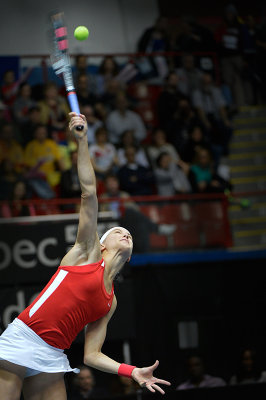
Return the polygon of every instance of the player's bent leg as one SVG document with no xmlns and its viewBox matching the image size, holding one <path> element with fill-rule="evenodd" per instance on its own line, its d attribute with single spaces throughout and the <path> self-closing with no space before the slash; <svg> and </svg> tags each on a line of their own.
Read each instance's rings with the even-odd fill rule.
<svg viewBox="0 0 266 400">
<path fill-rule="evenodd" d="M 23 395 L 25 400 L 66 400 L 67 396 L 66 391 L 64 379 L 64 373 L 41 373 L 36 375 L 29 377 L 24 380 L 23 389 Z"/>
<path fill-rule="evenodd" d="M 26 368 L 9 362 L 4 360 L 0 360 L 0 396 L 1 400 L 19 400 L 20 398 L 23 383 L 24 375 L 25 377 Z"/>
</svg>

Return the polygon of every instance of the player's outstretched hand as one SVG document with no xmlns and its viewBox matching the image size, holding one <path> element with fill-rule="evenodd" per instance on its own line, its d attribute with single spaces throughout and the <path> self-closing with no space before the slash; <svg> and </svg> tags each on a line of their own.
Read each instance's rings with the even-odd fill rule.
<svg viewBox="0 0 266 400">
<path fill-rule="evenodd" d="M 170 382 L 160 379 L 154 377 L 153 375 L 153 371 L 158 367 L 159 363 L 158 359 L 153 365 L 149 367 L 139 368 L 134 368 L 132 372 L 132 377 L 141 387 L 145 387 L 152 392 L 155 392 L 156 390 L 162 394 L 165 394 L 164 390 L 157 384 L 161 384 L 169 386 L 172 384 Z"/>
<path fill-rule="evenodd" d="M 76 138 L 76 139 L 80 139 L 86 136 L 87 134 L 87 124 L 85 116 L 81 114 L 79 115 L 73 112 L 69 113 L 70 118 L 69 127 L 69 128 L 72 133 Z M 82 125 L 83 129 L 82 130 L 78 130 L 77 127 L 81 127 Z"/>
</svg>

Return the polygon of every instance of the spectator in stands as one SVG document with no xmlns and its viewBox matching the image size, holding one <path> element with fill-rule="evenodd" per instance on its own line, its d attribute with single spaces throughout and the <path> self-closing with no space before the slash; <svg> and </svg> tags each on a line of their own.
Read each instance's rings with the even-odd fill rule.
<svg viewBox="0 0 266 400">
<path fill-rule="evenodd" d="M 126 164 L 127 162 L 125 154 L 126 148 L 130 146 L 134 146 L 136 149 L 136 162 L 141 166 L 149 168 L 150 166 L 144 147 L 138 145 L 138 144 L 134 136 L 134 132 L 131 130 L 125 130 L 127 131 L 123 132 L 121 140 L 120 145 L 117 152 L 118 160 L 118 164 L 120 167 Z"/>
<path fill-rule="evenodd" d="M 246 104 L 244 90 L 243 74 L 244 64 L 242 51 L 243 31 L 243 27 L 238 18 L 238 13 L 236 8 L 232 3 L 225 7 L 224 24 L 218 31 L 216 35 L 216 39 L 220 47 L 221 67 L 223 82 L 230 88 L 233 98 L 234 104 L 238 107 L 242 106 Z"/>
<path fill-rule="evenodd" d="M 28 177 L 31 178 L 31 184 L 39 196 L 46 198 L 53 197 L 53 193 L 49 186 L 54 187 L 59 184 L 61 176 L 60 172 L 64 170 L 65 167 L 63 163 L 59 148 L 55 141 L 48 138 L 48 133 L 46 125 L 40 125 L 36 127 L 34 134 L 34 139 L 28 143 L 25 149 L 25 164 L 28 168 Z M 38 191 L 40 185 L 41 185 L 41 189 Z M 43 193 L 39 191 L 43 189 Z"/>
<path fill-rule="evenodd" d="M 193 191 L 198 192 L 224 192 L 224 190 L 230 186 L 228 182 L 224 181 L 215 171 L 211 153 L 209 149 L 205 148 L 198 148 L 194 159 L 189 169 L 189 177 L 193 187 Z M 180 161 L 179 164 L 183 169 L 185 173 L 188 172 L 184 162 Z"/>
<path fill-rule="evenodd" d="M 95 116 L 95 117 L 101 121 L 104 125 L 106 122 L 106 121 L 108 114 L 108 110 L 106 106 L 103 102 L 99 101 L 95 104 L 94 108 Z"/>
<path fill-rule="evenodd" d="M 21 204 L 21 201 L 25 200 L 29 197 L 26 184 L 24 180 L 19 180 L 14 183 L 11 195 L 8 202 L 1 206 L 1 216 L 7 218 L 23 216 L 35 215 L 34 206 L 30 205 Z"/>
<path fill-rule="evenodd" d="M 184 146 L 181 156 L 182 160 L 186 162 L 191 163 L 194 159 L 196 155 L 197 150 L 201 148 L 206 148 L 210 150 L 210 145 L 208 141 L 206 139 L 203 133 L 202 127 L 199 125 L 194 125 L 190 130 L 188 139 Z"/>
<path fill-rule="evenodd" d="M 20 128 L 21 134 L 21 141 L 23 146 L 24 146 L 31 140 L 33 140 L 34 136 L 34 132 L 36 127 L 41 124 L 41 114 L 40 109 L 38 106 L 34 106 L 29 109 L 27 119 L 21 126 Z"/>
<path fill-rule="evenodd" d="M 88 58 L 87 56 L 82 54 L 78 54 L 75 58 L 75 62 L 74 73 L 75 83 L 77 83 L 77 80 L 79 76 L 85 74 L 88 78 L 88 82 L 90 89 L 91 92 L 94 93 L 96 92 L 96 83 L 95 76 L 89 72 Z"/>
<path fill-rule="evenodd" d="M 10 113 L 7 106 L 4 104 L 2 100 L 0 100 L 0 130 L 1 130 L 3 125 L 6 123 L 11 121 L 11 118 Z"/>
<path fill-rule="evenodd" d="M 179 159 L 180 158 L 175 148 L 171 143 L 167 142 L 166 135 L 165 131 L 163 129 L 159 128 L 155 128 L 153 131 L 152 136 L 152 144 L 147 146 L 147 150 L 149 158 L 153 167 L 157 166 L 156 165 L 156 161 L 158 157 L 162 152 L 166 152 L 167 153 L 171 156 L 171 160 L 176 163 Z"/>
<path fill-rule="evenodd" d="M 169 142 L 172 143 L 179 153 L 181 153 L 188 138 L 189 132 L 194 125 L 199 123 L 199 121 L 196 114 L 192 108 L 190 102 L 186 99 L 180 99 L 178 102 L 177 107 L 172 119 L 167 122 L 165 129 L 167 136 Z"/>
<path fill-rule="evenodd" d="M 92 371 L 89 367 L 83 365 L 79 367 L 80 371 L 74 378 L 73 382 L 73 386 L 71 392 L 68 397 L 68 400 L 78 400 L 97 399 L 107 397 L 106 391 L 102 388 L 96 386 L 95 378 Z"/>
<path fill-rule="evenodd" d="M 228 146 L 232 133 L 232 129 L 226 108 L 226 103 L 220 89 L 213 84 L 212 77 L 209 73 L 204 73 L 202 77 L 202 83 L 201 88 L 193 92 L 193 104 L 197 111 L 200 120 L 204 127 L 210 141 L 213 145 L 213 149 L 216 157 L 216 162 L 218 165 L 219 157 L 221 154 L 228 155 Z"/>
<path fill-rule="evenodd" d="M 182 169 L 178 167 L 177 163 L 173 161 L 173 160 L 170 154 L 166 152 L 161 152 L 158 157 L 156 161 L 156 167 L 154 168 L 154 172 L 156 180 L 158 194 L 162 196 L 170 196 L 174 195 L 178 193 L 186 193 L 191 192 L 192 189 L 189 181 L 186 175 Z"/>
<path fill-rule="evenodd" d="M 96 130 L 95 135 L 96 143 L 89 146 L 91 160 L 97 179 L 104 179 L 106 175 L 112 172 L 115 172 L 117 168 L 118 162 L 116 149 L 113 144 L 109 143 L 108 138 L 108 133 L 105 127 L 101 126 Z"/>
<path fill-rule="evenodd" d="M 169 73 L 165 80 L 165 86 L 158 99 L 158 116 L 160 125 L 163 129 L 170 125 L 178 108 L 179 101 L 184 99 L 187 100 L 187 96 L 184 95 L 178 88 L 179 77 L 175 71 Z"/>
<path fill-rule="evenodd" d="M 244 65 L 244 75 L 245 93 L 246 101 L 248 105 L 253 105 L 258 104 L 261 100 L 259 90 L 259 84 L 260 80 L 258 75 L 257 54 L 257 43 L 256 45 L 257 37 L 257 23 L 255 18 L 253 15 L 249 15 L 245 18 L 245 22 L 243 26 L 243 41 L 242 45 L 243 49 Z"/>
<path fill-rule="evenodd" d="M 265 105 L 266 101 L 266 21 L 265 16 L 260 26 L 258 27 L 256 40 L 257 50 L 257 57 L 258 73 L 260 80 L 259 84 L 260 86 L 260 92 L 262 100 Z"/>
<path fill-rule="evenodd" d="M 112 396 L 121 396 L 136 395 L 136 393 L 141 391 L 141 390 L 137 385 L 135 381 L 129 378 L 121 376 L 116 376 L 118 377 L 114 377 L 112 385 Z"/>
<path fill-rule="evenodd" d="M 136 162 L 136 148 L 132 146 L 126 148 L 125 155 L 128 162 L 118 170 L 118 176 L 122 190 L 124 190 L 132 196 L 143 195 L 148 195 L 153 193 L 154 176 L 152 170 L 144 167 L 140 165 Z"/>
<path fill-rule="evenodd" d="M 28 121 L 28 118 L 29 110 L 36 105 L 35 101 L 32 99 L 31 94 L 31 86 L 27 83 L 25 82 L 20 85 L 17 98 L 14 102 L 13 107 L 13 114 L 15 119 L 19 125 L 24 124 Z"/>
<path fill-rule="evenodd" d="M 159 17 L 153 26 L 145 30 L 138 42 L 137 47 L 137 51 L 144 53 L 161 52 L 165 52 L 169 50 L 170 46 L 169 40 L 169 36 L 167 30 L 167 19 L 164 17 Z M 143 78 L 152 78 L 158 76 L 164 79 L 166 74 L 168 73 L 168 68 L 166 58 L 162 56 L 157 56 L 150 58 L 143 57 L 137 60 L 137 64 Z"/>
<path fill-rule="evenodd" d="M 175 225 L 167 224 L 158 224 L 157 222 L 153 221 L 144 214 L 142 212 L 138 204 L 131 200 L 128 192 L 120 190 L 120 186 L 119 181 L 116 175 L 108 175 L 105 180 L 105 192 L 101 195 L 101 199 L 115 199 L 108 202 L 100 202 L 100 211 L 112 211 L 114 218 L 118 220 L 121 225 L 130 230 L 134 236 L 134 248 L 136 252 L 145 252 L 150 250 L 149 236 L 152 232 L 164 235 L 170 235 L 175 231 L 176 227 Z M 119 201 L 120 198 L 123 201 Z"/>
<path fill-rule="evenodd" d="M 232 376 L 229 382 L 230 385 L 240 384 L 261 383 L 266 383 L 266 372 L 261 369 L 258 359 L 257 353 L 253 349 L 247 348 L 242 351 L 242 352 L 240 357 L 236 374 Z"/>
<path fill-rule="evenodd" d="M 8 158 L 5 158 L 0 164 L 0 199 L 2 200 L 6 200 L 10 199 L 14 185 L 17 180 L 21 179 L 21 174 L 20 174 L 15 170 L 13 162 Z"/>
<path fill-rule="evenodd" d="M 63 198 L 73 198 L 80 197 L 81 191 L 78 175 L 77 166 L 77 150 L 74 150 L 70 152 L 71 158 L 71 167 L 68 169 L 62 172 L 60 186 L 60 193 Z"/>
<path fill-rule="evenodd" d="M 78 76 L 77 81 L 76 87 L 77 95 L 79 103 L 81 106 L 88 105 L 94 106 L 94 105 L 97 100 L 97 96 L 92 92 L 90 87 L 89 84 L 89 80 L 88 75 L 83 73 Z"/>
<path fill-rule="evenodd" d="M 13 104 L 16 98 L 19 84 L 16 82 L 15 77 L 15 72 L 12 70 L 6 70 L 3 76 L 3 82 L 1 88 L 1 96 L 3 100 L 3 101 L 7 106 L 12 107 Z"/>
<path fill-rule="evenodd" d="M 96 77 L 97 89 L 96 89 L 98 96 L 102 96 L 106 91 L 108 83 L 117 75 L 119 71 L 119 67 L 117 63 L 113 57 L 111 56 L 106 56 L 102 61 L 99 67 L 98 73 Z"/>
<path fill-rule="evenodd" d="M 215 44 L 213 36 L 209 29 L 208 29 L 202 25 L 198 24 L 194 17 L 190 16 L 185 16 L 181 18 L 179 24 L 179 28 L 175 42 L 173 48 L 174 51 L 191 52 L 189 53 L 200 51 L 213 51 L 215 48 Z"/>
<path fill-rule="evenodd" d="M 23 169 L 24 159 L 23 149 L 22 147 L 15 138 L 14 126 L 10 123 L 5 123 L 7 124 L 3 125 L 0 133 L 0 164 L 5 158 L 12 162 L 16 171 L 21 173 Z"/>
<path fill-rule="evenodd" d="M 101 120 L 97 118 L 95 114 L 94 109 L 92 106 L 87 104 L 81 107 L 81 112 L 86 118 L 88 126 L 87 136 L 89 145 L 95 143 L 95 134 L 96 130 L 102 126 L 103 126 L 103 122 Z"/>
<path fill-rule="evenodd" d="M 137 46 L 137 51 L 146 53 L 160 51 L 169 51 L 169 42 L 167 30 L 167 19 L 164 17 L 159 17 L 155 22 L 155 24 L 151 27 L 146 29 L 139 39 Z"/>
<path fill-rule="evenodd" d="M 66 100 L 58 94 L 58 88 L 54 82 L 50 82 L 45 85 L 44 90 L 44 99 L 39 102 L 39 106 L 41 115 L 41 123 L 48 126 L 48 128 L 61 131 L 65 130 L 68 117 L 69 109 Z"/>
<path fill-rule="evenodd" d="M 178 386 L 176 390 L 183 390 L 199 388 L 209 388 L 226 386 L 225 382 L 222 378 L 209 375 L 204 372 L 204 366 L 202 358 L 196 355 L 188 357 L 186 364 L 188 376 L 188 380 Z"/>
<path fill-rule="evenodd" d="M 179 79 L 178 82 L 178 89 L 185 95 L 190 99 L 194 90 L 199 89 L 201 83 L 202 73 L 199 69 L 195 67 L 195 63 L 194 56 L 191 54 L 185 54 L 182 58 L 182 66 L 176 70 Z"/>
<path fill-rule="evenodd" d="M 140 142 L 146 138 L 146 129 L 142 120 L 140 116 L 136 112 L 129 110 L 128 100 L 125 93 L 122 92 L 117 95 L 116 100 L 116 110 L 111 111 L 106 121 L 107 128 L 110 133 L 110 141 L 114 144 L 119 144 L 122 135 L 125 130 L 130 130 L 134 131 L 134 135 L 137 141 Z"/>
<path fill-rule="evenodd" d="M 116 107 L 117 103 L 117 98 L 120 94 L 121 92 L 125 90 L 124 86 L 121 82 L 114 78 L 106 82 L 106 88 L 104 93 L 100 98 L 100 102 L 104 104 L 106 109 L 108 110 L 108 112 L 112 111 L 117 108 Z"/>
</svg>

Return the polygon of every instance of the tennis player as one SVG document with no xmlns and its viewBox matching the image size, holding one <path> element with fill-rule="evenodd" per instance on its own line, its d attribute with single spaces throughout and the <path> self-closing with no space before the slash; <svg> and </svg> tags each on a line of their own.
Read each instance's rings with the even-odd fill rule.
<svg viewBox="0 0 266 400">
<path fill-rule="evenodd" d="M 158 360 L 152 366 L 141 368 L 117 362 L 100 352 L 106 336 L 107 325 L 115 310 L 117 303 L 114 293 L 113 279 L 131 257 L 133 245 L 131 234 L 123 227 L 110 228 L 99 241 L 97 230 L 97 218 L 98 206 L 94 171 L 90 160 L 87 139 L 87 124 L 84 116 L 71 113 L 69 127 L 77 139 L 78 151 L 78 171 L 82 192 L 79 225 L 75 244 L 62 260 L 57 271 L 39 295 L 7 328 L 0 337 L 0 388 L 1 400 L 19 400 L 22 390 L 25 400 L 66 400 L 67 396 L 64 381 L 64 372 L 73 371 L 78 374 L 79 370 L 71 368 L 64 350 L 69 347 L 79 332 L 86 326 L 84 354 L 84 364 L 105 372 L 131 377 L 142 386 L 153 392 L 158 391 L 164 395 L 163 389 L 158 384 L 171 385 L 167 381 L 155 378 L 152 373 L 158 367 Z M 80 124 L 85 128 L 81 132 L 75 128 Z"/>
</svg>

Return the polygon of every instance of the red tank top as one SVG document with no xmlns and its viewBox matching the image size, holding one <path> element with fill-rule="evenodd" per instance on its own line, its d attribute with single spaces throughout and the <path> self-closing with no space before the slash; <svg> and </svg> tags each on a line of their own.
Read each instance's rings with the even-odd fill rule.
<svg viewBox="0 0 266 400">
<path fill-rule="evenodd" d="M 110 294 L 106 291 L 103 278 L 105 265 L 103 259 L 99 262 L 80 266 L 60 266 L 57 271 L 39 295 L 18 317 L 47 343 L 52 346 L 62 349 L 69 348 L 71 344 L 79 332 L 84 328 L 87 323 L 92 322 L 102 317 L 108 313 L 112 304 L 114 293 L 113 286 Z"/>
</svg>

